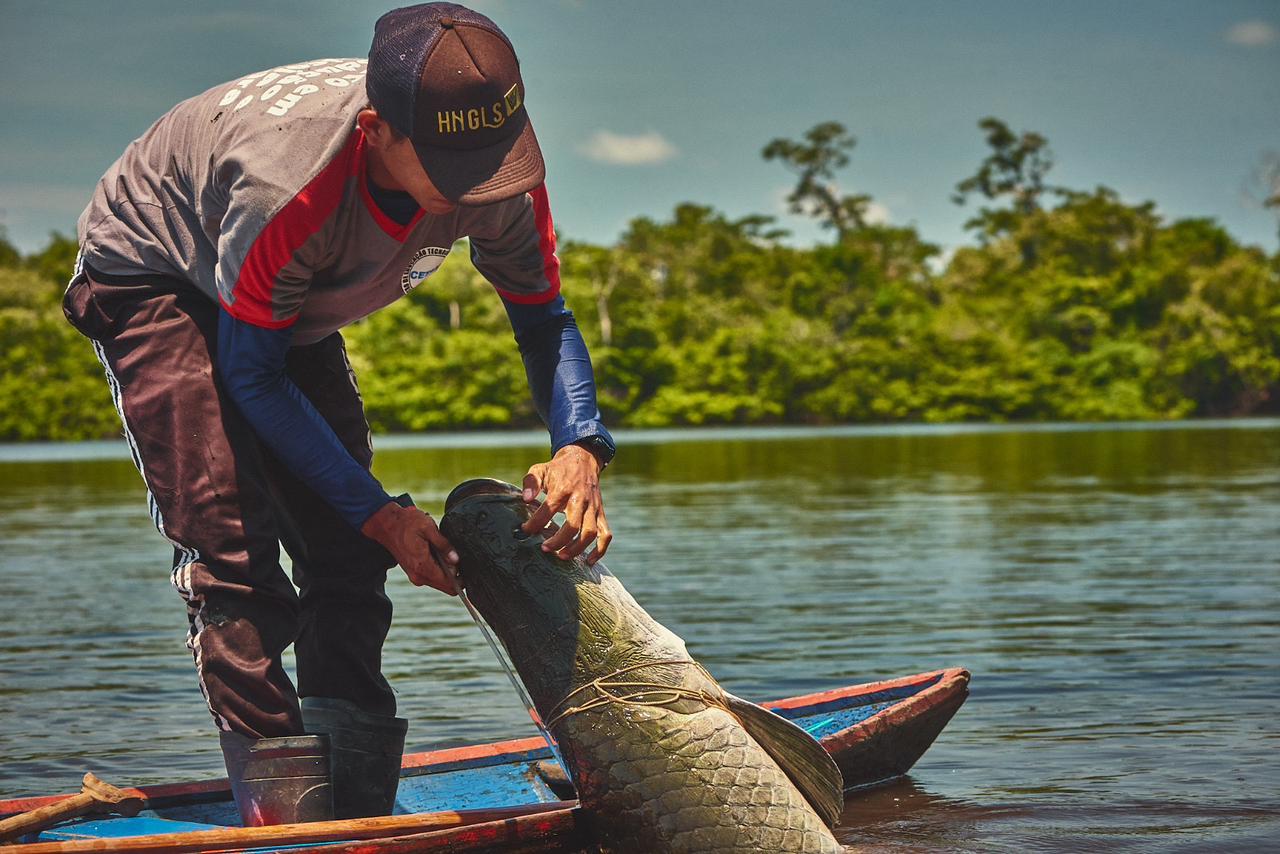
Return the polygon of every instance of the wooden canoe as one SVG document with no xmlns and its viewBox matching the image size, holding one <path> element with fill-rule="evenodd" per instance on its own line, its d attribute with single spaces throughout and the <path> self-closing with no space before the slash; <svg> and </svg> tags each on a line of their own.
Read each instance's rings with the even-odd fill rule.
<svg viewBox="0 0 1280 854">
<path fill-rule="evenodd" d="M 436 851 L 492 851 L 511 852 L 572 850 L 590 845 L 590 818 L 577 808 L 545 743 L 538 737 L 405 755 L 394 816 L 260 828 L 241 828 L 226 780 L 157 785 L 131 790 L 147 798 L 147 808 L 134 818 L 87 818 L 70 821 L 21 840 L 24 844 L 6 849 L 17 854 L 90 851 L 155 852 L 270 850 L 286 846 L 292 851 L 361 852 Z M 903 776 L 927 749 L 967 697 L 969 673 L 953 668 L 784 699 L 764 705 L 808 730 L 831 754 L 843 773 L 846 793 Z M 64 796 L 0 800 L 0 818 L 45 806 Z"/>
</svg>

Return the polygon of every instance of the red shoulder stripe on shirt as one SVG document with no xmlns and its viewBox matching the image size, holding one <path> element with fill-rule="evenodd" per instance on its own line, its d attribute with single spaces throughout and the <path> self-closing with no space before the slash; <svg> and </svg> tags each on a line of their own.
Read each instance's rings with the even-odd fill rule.
<svg viewBox="0 0 1280 854">
<path fill-rule="evenodd" d="M 500 295 L 511 302 L 521 304 L 542 304 L 550 301 L 558 295 L 561 289 L 561 282 L 559 272 L 560 262 L 556 254 L 556 238 L 545 183 L 527 193 L 532 201 L 535 224 L 539 237 L 539 247 L 542 255 L 544 276 L 549 284 L 547 291 L 536 294 L 517 294 L 498 289 Z"/>
<path fill-rule="evenodd" d="M 363 133 L 353 132 L 352 140 L 266 224 L 253 243 L 242 264 L 233 290 L 231 303 L 223 302 L 224 307 L 236 318 L 256 326 L 277 329 L 292 325 L 297 316 L 281 320 L 274 319 L 273 292 L 279 274 L 306 240 L 316 233 L 340 203 L 347 180 L 358 167 L 363 150 Z"/>
</svg>

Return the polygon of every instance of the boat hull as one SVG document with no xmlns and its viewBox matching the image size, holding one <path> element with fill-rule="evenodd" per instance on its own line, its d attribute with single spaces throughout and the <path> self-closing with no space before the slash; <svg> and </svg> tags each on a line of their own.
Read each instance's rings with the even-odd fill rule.
<svg viewBox="0 0 1280 854">
<path fill-rule="evenodd" d="M 65 823 L 28 839 L 30 853 L 105 850 L 124 852 L 197 850 L 147 840 L 161 834 L 178 841 L 186 834 L 223 834 L 217 847 L 229 851 L 289 844 L 294 852 L 314 843 L 328 852 L 424 850 L 486 850 L 507 852 L 570 849 L 590 838 L 589 818 L 564 798 L 572 794 L 547 770 L 553 756 L 544 742 L 537 737 L 405 755 L 394 817 L 358 830 L 363 836 L 344 836 L 340 822 L 287 826 L 300 829 L 286 841 L 254 838 L 262 829 L 237 827 L 238 817 L 226 780 L 147 786 L 134 790 L 148 799 L 148 808 L 135 818 L 86 819 Z M 954 668 L 779 700 L 764 705 L 808 730 L 834 758 L 843 775 L 846 793 L 903 776 L 925 752 L 968 696 L 969 673 Z M 0 800 L 0 818 L 44 806 L 66 796 Z M 192 841 L 214 837 L 186 837 Z"/>
</svg>

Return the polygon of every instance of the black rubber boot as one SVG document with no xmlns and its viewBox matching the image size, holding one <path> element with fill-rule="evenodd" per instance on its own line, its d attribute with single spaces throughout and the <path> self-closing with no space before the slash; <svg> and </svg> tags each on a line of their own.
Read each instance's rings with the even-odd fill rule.
<svg viewBox="0 0 1280 854">
<path fill-rule="evenodd" d="M 244 827 L 330 820 L 334 818 L 328 737 L 321 735 L 291 736 L 256 740 L 236 733 L 221 732 L 220 741 L 231 787 Z"/>
<path fill-rule="evenodd" d="M 310 732 L 325 734 L 329 737 L 334 796 L 335 817 L 340 819 L 390 815 L 394 807 L 408 723 L 406 719 L 364 712 L 352 702 L 335 698 L 307 697 L 301 703 L 304 726 Z"/>
</svg>

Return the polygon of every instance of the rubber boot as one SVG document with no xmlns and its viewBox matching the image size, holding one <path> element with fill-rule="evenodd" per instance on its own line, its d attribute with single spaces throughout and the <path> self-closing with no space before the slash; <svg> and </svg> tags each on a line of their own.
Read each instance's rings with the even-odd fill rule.
<svg viewBox="0 0 1280 854">
<path fill-rule="evenodd" d="M 255 740 L 237 733 L 221 732 L 220 740 L 231 788 L 243 823 L 246 827 L 329 820 L 333 819 L 333 790 L 330 769 L 328 738 L 322 735 L 290 736 Z"/>
<path fill-rule="evenodd" d="M 306 697 L 301 702 L 304 727 L 310 732 L 326 734 L 330 741 L 330 756 L 333 778 L 335 817 L 342 819 L 390 815 L 394 807 L 408 723 L 406 719 L 368 713 L 349 701 L 334 698 Z"/>
</svg>

